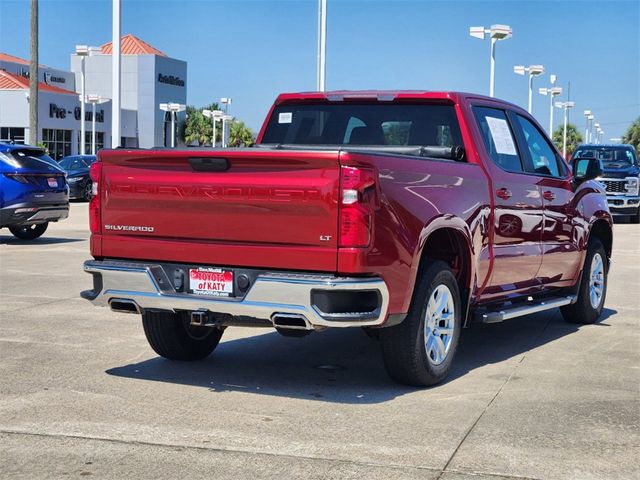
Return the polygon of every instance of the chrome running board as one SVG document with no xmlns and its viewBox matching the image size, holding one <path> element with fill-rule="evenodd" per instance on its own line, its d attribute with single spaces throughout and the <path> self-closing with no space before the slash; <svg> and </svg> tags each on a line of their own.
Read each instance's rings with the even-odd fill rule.
<svg viewBox="0 0 640 480">
<path fill-rule="evenodd" d="M 573 296 L 565 296 L 563 297 L 551 297 L 536 301 L 527 302 L 525 305 L 519 305 L 513 306 L 495 311 L 491 311 L 478 314 L 477 319 L 483 323 L 498 323 L 510 319 L 539 312 L 556 308 L 574 303 L 577 297 Z"/>
</svg>

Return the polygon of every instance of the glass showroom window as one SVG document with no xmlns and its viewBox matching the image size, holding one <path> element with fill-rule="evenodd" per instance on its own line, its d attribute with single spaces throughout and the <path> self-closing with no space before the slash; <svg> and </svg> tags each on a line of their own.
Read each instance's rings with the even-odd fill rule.
<svg viewBox="0 0 640 480">
<path fill-rule="evenodd" d="M 13 142 L 19 144 L 25 144 L 25 128 L 4 127 L 0 127 L 0 142 Z"/>
<path fill-rule="evenodd" d="M 49 155 L 56 160 L 59 160 L 63 157 L 71 154 L 71 130 L 43 129 L 42 134 L 42 140 L 49 152 Z"/>
<path fill-rule="evenodd" d="M 86 148 L 85 154 L 89 155 L 91 154 L 92 136 L 92 131 L 85 131 L 85 150 Z M 96 152 L 103 148 L 104 148 L 104 132 L 96 132 Z M 81 150 L 80 141 L 80 137 L 82 133 L 78 132 L 78 146 L 77 150 L 78 154 L 82 154 Z"/>
</svg>

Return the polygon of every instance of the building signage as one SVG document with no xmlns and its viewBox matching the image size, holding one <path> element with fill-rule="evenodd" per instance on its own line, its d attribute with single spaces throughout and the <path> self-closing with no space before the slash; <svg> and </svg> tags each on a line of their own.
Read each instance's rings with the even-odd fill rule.
<svg viewBox="0 0 640 480">
<path fill-rule="evenodd" d="M 49 85 L 53 83 L 66 83 L 66 79 L 63 77 L 57 76 L 45 71 L 44 76 L 44 82 Z"/>
<path fill-rule="evenodd" d="M 176 86 L 183 87 L 185 86 L 185 82 L 181 78 L 171 75 L 166 75 L 159 73 L 158 76 L 158 82 L 161 83 L 168 84 Z"/>
<path fill-rule="evenodd" d="M 49 117 L 63 119 L 67 118 L 67 115 L 73 115 L 74 119 L 79 121 L 81 118 L 81 107 L 77 106 L 73 111 L 69 110 L 68 111 L 65 107 L 61 107 L 53 103 L 49 103 Z M 96 122 L 103 123 L 104 121 L 104 109 L 99 109 L 101 110 L 96 111 Z M 92 111 L 85 111 L 85 121 L 92 121 Z"/>
</svg>

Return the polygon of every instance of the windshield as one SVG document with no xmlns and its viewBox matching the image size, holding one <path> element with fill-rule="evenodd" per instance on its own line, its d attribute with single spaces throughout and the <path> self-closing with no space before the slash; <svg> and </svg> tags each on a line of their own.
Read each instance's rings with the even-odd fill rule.
<svg viewBox="0 0 640 480">
<path fill-rule="evenodd" d="M 386 146 L 431 146 L 454 147 L 463 145 L 454 107 L 449 105 L 369 103 L 332 103 L 310 104 L 282 104 L 275 108 L 263 136 L 262 144 Z"/>
<path fill-rule="evenodd" d="M 90 162 L 82 158 L 78 157 L 69 157 L 60 161 L 59 164 L 62 168 L 68 171 L 73 170 L 79 170 L 87 168 L 89 166 Z"/>
<path fill-rule="evenodd" d="M 632 148 L 626 147 L 605 146 L 601 147 L 586 147 L 578 149 L 573 155 L 573 158 L 596 158 L 601 160 L 606 165 L 613 165 L 628 166 L 636 163 L 635 153 Z"/>
</svg>

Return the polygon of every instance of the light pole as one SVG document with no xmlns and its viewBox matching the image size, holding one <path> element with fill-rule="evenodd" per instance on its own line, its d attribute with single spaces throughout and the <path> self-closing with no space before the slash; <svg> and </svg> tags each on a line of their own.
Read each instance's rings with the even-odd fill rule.
<svg viewBox="0 0 640 480">
<path fill-rule="evenodd" d="M 470 36 L 483 40 L 484 40 L 486 34 L 490 34 L 490 82 L 489 95 L 494 98 L 495 58 L 495 45 L 497 41 L 507 39 L 512 36 L 512 30 L 510 26 L 504 25 L 492 25 L 489 29 L 485 29 L 485 27 L 470 27 L 469 32 Z"/>
<path fill-rule="evenodd" d="M 525 75 L 525 73 L 528 73 L 528 112 L 532 114 L 532 93 L 533 77 L 543 74 L 545 70 L 542 65 L 531 65 L 527 67 L 523 66 L 514 66 L 513 69 L 515 74 L 521 75 Z"/>
<path fill-rule="evenodd" d="M 317 90 L 322 92 L 325 91 L 326 73 L 326 42 L 327 24 L 326 20 L 327 14 L 327 0 L 318 0 L 318 40 L 317 63 Z"/>
<path fill-rule="evenodd" d="M 229 115 L 222 115 L 221 120 L 222 118 L 222 147 L 227 149 L 229 137 L 230 132 L 229 131 L 230 127 L 229 124 L 233 119 L 233 117 Z"/>
<path fill-rule="evenodd" d="M 564 114 L 563 141 L 563 156 L 566 160 L 567 140 L 567 132 L 568 114 L 568 110 L 574 107 L 576 103 L 569 101 L 565 102 L 555 102 L 555 107 L 560 108 L 564 110 Z"/>
<path fill-rule="evenodd" d="M 220 101 L 224 106 L 224 113 L 227 114 L 228 112 L 228 108 L 232 103 L 232 98 L 226 97 L 224 97 L 220 99 Z"/>
<path fill-rule="evenodd" d="M 185 110 L 187 105 L 176 103 L 160 103 L 159 108 L 163 111 L 170 112 L 171 116 L 171 148 L 175 148 L 175 118 L 177 113 Z"/>
<path fill-rule="evenodd" d="M 593 114 L 592 113 L 591 110 L 584 110 L 584 114 L 586 123 L 585 134 L 585 143 L 589 143 L 589 116 Z"/>
<path fill-rule="evenodd" d="M 120 146 L 121 138 L 121 100 L 120 96 L 121 90 L 121 40 L 120 36 L 121 32 L 121 0 L 112 0 L 112 113 L 111 144 L 112 148 L 116 148 Z"/>
<path fill-rule="evenodd" d="M 80 77 L 81 89 L 80 96 L 81 106 L 80 123 L 81 131 L 80 150 L 79 155 L 86 155 L 86 139 L 85 116 L 86 87 L 85 84 L 85 58 L 98 51 L 98 47 L 90 47 L 86 45 L 76 45 L 75 50 L 76 56 L 80 57 L 81 61 L 81 68 Z"/>
<path fill-rule="evenodd" d="M 550 113 L 549 128 L 548 133 L 551 137 L 553 134 L 554 98 L 559 95 L 562 94 L 563 90 L 561 87 L 555 87 L 557 79 L 556 75 L 550 75 L 551 85 L 553 85 L 549 88 L 538 88 L 539 93 L 546 96 L 548 95 L 550 99 Z"/>
<path fill-rule="evenodd" d="M 216 123 L 218 119 L 222 118 L 224 112 L 220 110 L 210 110 L 206 109 L 202 111 L 203 115 L 207 118 L 211 118 L 213 127 L 212 148 L 215 148 L 216 128 Z"/>
<path fill-rule="evenodd" d="M 92 125 L 91 148 L 91 154 L 96 156 L 96 124 L 95 126 L 96 118 L 96 105 L 107 102 L 109 100 L 98 95 L 91 94 L 86 96 L 86 101 L 92 105 Z"/>
<path fill-rule="evenodd" d="M 592 128 L 592 138 L 595 137 L 595 143 L 597 144 L 600 142 L 598 141 L 599 137 L 600 125 L 597 121 L 596 123 L 593 123 Z"/>
</svg>

